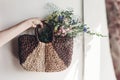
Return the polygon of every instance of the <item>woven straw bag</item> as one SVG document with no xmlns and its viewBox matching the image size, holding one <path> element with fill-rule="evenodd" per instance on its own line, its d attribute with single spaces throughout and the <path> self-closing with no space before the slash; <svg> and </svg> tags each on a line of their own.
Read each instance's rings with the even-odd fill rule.
<svg viewBox="0 0 120 80">
<path fill-rule="evenodd" d="M 21 35 L 18 39 L 19 53 L 19 57 L 20 63 L 24 69 L 28 71 L 45 72 L 57 72 L 62 71 L 69 67 L 70 64 L 72 59 L 73 47 L 73 38 L 65 37 L 55 37 L 54 35 L 52 41 L 47 43 L 40 41 L 39 36 L 40 34 L 38 29 L 40 28 L 39 26 L 35 28 L 35 35 L 28 35 L 30 34 Z"/>
</svg>

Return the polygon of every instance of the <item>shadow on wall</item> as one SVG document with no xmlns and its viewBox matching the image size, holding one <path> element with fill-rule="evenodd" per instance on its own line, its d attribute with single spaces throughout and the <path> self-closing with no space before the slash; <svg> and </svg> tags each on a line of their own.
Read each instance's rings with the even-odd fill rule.
<svg viewBox="0 0 120 80">
<path fill-rule="evenodd" d="M 11 50 L 15 58 L 19 59 L 18 52 L 18 37 L 14 38 L 11 42 L 11 47 L 12 49 Z"/>
</svg>

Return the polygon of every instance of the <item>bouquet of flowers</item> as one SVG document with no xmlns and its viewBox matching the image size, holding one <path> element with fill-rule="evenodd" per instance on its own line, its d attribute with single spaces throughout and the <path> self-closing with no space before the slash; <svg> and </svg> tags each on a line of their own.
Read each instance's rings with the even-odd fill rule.
<svg viewBox="0 0 120 80">
<path fill-rule="evenodd" d="M 72 9 L 66 10 L 61 10 L 57 7 L 56 9 L 56 5 L 52 4 L 52 9 L 53 7 L 54 11 L 48 15 L 45 19 L 44 23 L 50 26 L 52 30 L 48 29 L 44 30 L 43 34 L 42 35 L 44 34 L 44 36 L 42 36 L 41 35 L 41 40 L 43 39 L 44 41 L 43 37 L 45 38 L 45 36 L 49 37 L 50 37 L 50 33 L 54 32 L 53 33 L 53 35 L 57 37 L 76 37 L 79 33 L 83 33 L 83 32 L 87 33 L 91 35 L 95 35 L 103 37 L 105 37 L 101 34 L 90 31 L 90 28 L 86 26 L 88 25 L 82 23 L 79 17 L 77 17 L 74 15 L 74 11 Z M 46 37 L 46 41 L 50 41 L 47 39 Z"/>
</svg>

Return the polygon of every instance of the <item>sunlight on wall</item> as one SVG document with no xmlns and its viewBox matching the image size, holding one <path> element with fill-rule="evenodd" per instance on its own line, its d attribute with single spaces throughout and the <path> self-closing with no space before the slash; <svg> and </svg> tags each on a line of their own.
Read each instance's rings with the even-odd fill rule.
<svg viewBox="0 0 120 80">
<path fill-rule="evenodd" d="M 90 46 L 90 49 L 86 52 L 85 57 L 85 80 L 100 80 L 100 37 L 94 36 L 93 35 L 93 39 L 88 43 L 88 46 Z M 100 32 L 101 28 L 100 30 L 101 27 L 100 26 L 96 28 L 98 29 L 95 30 L 95 32 Z"/>
</svg>

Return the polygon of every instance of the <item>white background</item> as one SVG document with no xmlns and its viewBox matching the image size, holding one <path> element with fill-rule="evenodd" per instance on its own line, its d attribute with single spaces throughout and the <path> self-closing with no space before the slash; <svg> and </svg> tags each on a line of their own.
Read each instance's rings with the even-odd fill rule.
<svg viewBox="0 0 120 80">
<path fill-rule="evenodd" d="M 75 12 L 81 15 L 81 0 L 59 0 L 61 1 L 55 0 L 10 0 L 0 0 L 0 30 L 2 30 L 11 26 L 25 19 L 32 17 L 36 17 L 40 16 L 42 19 L 46 14 L 46 10 L 44 7 L 47 2 L 53 2 L 59 6 L 64 8 L 70 6 L 70 7 L 74 7 Z M 81 64 L 78 66 L 77 67 L 79 60 L 78 63 L 75 59 L 76 65 L 75 63 L 75 67 L 71 68 L 71 70 L 70 75 L 64 74 L 60 75 L 56 73 L 54 74 L 48 74 L 45 76 L 46 74 L 42 73 L 38 73 L 28 72 L 24 71 L 20 65 L 19 66 L 19 61 L 17 60 L 13 54 L 13 53 L 16 54 L 17 52 L 17 47 L 14 46 L 18 45 L 16 43 L 16 39 L 14 39 L 2 47 L 0 49 L 0 80 L 39 80 L 37 79 L 46 80 L 50 79 L 54 80 L 58 79 L 57 80 L 61 79 L 65 80 L 81 80 L 82 72 L 81 74 L 82 71 L 80 66 L 82 66 L 82 56 L 81 57 L 77 56 L 80 58 L 80 62 Z M 107 38 L 103 38 L 93 37 L 86 35 L 85 38 L 85 50 L 86 55 L 85 64 L 85 80 L 116 80 L 115 77 L 112 63 L 111 56 L 109 48 L 109 39 Z M 85 23 L 89 25 L 94 31 L 97 31 L 102 33 L 106 35 L 108 35 L 107 23 L 106 19 L 105 2 L 104 0 L 84 0 L 84 17 Z M 80 50 L 82 49 L 80 45 Z M 82 51 L 77 51 L 80 52 L 82 53 Z M 77 68 L 80 70 L 76 70 Z M 74 50 L 76 50 L 75 47 Z M 55 75 L 56 77 L 56 78 L 54 77 Z M 80 44 L 75 44 L 78 45 Z M 76 72 L 79 71 L 81 72 Z"/>
<path fill-rule="evenodd" d="M 15 56 L 18 52 L 17 51 L 17 40 L 16 38 L 9 42 L 7 44 L 0 48 L 0 80 L 82 80 L 82 53 L 83 55 L 82 48 L 82 36 L 80 37 L 77 38 L 79 39 L 75 39 L 74 49 L 74 53 L 72 63 L 70 67 L 66 70 L 62 72 L 56 73 L 48 73 L 32 72 L 28 72 L 26 71 L 20 66 L 19 61 Z M 35 17 L 40 17 L 42 18 L 48 13 L 46 8 L 45 7 L 47 2 L 52 2 L 61 7 L 61 8 L 65 8 L 70 7 L 74 8 L 75 13 L 81 16 L 81 0 L 59 0 L 61 1 L 55 0 L 0 0 L 0 30 L 2 30 L 12 26 L 21 21 L 28 18 Z"/>
</svg>

